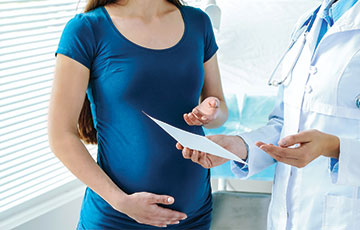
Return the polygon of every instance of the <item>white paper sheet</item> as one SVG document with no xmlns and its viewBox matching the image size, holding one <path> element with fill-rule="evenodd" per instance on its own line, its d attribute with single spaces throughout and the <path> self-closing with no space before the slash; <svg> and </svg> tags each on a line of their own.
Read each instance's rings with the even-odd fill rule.
<svg viewBox="0 0 360 230">
<path fill-rule="evenodd" d="M 182 145 L 191 149 L 200 151 L 228 159 L 237 161 L 247 165 L 243 160 L 234 154 L 215 143 L 211 141 L 207 138 L 203 136 L 197 135 L 180 129 L 170 125 L 166 123 L 156 119 L 144 113 L 146 115 L 151 119 L 157 124 L 171 136 Z"/>
</svg>

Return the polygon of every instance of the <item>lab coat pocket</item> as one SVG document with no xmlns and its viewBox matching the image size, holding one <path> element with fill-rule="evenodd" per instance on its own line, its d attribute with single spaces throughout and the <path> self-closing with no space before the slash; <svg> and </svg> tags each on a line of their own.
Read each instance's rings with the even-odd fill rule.
<svg viewBox="0 0 360 230">
<path fill-rule="evenodd" d="M 342 196 L 332 195 L 326 195 L 325 198 L 324 208 L 323 225 L 322 230 L 352 230 L 351 226 L 353 226 L 354 216 L 357 210 L 356 206 L 357 200 Z"/>
</svg>

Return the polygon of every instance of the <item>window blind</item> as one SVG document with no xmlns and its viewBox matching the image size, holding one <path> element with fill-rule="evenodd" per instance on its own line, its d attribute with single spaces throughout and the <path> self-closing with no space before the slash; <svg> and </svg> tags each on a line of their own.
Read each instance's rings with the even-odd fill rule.
<svg viewBox="0 0 360 230">
<path fill-rule="evenodd" d="M 0 213 L 20 206 L 25 202 L 45 194 L 67 184 L 76 179 L 63 165 L 50 150 L 47 135 L 47 115 L 53 76 L 55 61 L 54 53 L 56 50 L 61 33 L 67 21 L 83 9 L 87 1 L 67 0 L 11 0 L 0 1 Z M 93 146 L 88 146 L 89 151 L 95 156 L 97 148 Z"/>
</svg>

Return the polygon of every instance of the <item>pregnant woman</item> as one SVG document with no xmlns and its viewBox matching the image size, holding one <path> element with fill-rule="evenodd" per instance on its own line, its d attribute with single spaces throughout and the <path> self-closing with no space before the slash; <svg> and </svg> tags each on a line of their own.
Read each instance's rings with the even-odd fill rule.
<svg viewBox="0 0 360 230">
<path fill-rule="evenodd" d="M 177 142 L 141 112 L 143 111 L 170 124 L 193 133 L 203 135 L 202 126 L 213 128 L 222 125 L 227 118 L 227 110 L 222 91 L 216 55 L 217 47 L 209 17 L 199 9 L 183 6 L 178 0 L 109 0 L 90 0 L 84 13 L 77 15 L 67 23 L 59 43 L 54 81 L 49 111 L 49 135 L 50 145 L 54 153 L 74 175 L 87 185 L 82 206 L 77 229 L 155 229 L 159 227 L 178 229 L 210 229 L 212 205 L 209 170 L 184 159 L 181 154 L 174 146 Z M 99 145 L 96 163 L 92 158 L 82 142 Z"/>
</svg>

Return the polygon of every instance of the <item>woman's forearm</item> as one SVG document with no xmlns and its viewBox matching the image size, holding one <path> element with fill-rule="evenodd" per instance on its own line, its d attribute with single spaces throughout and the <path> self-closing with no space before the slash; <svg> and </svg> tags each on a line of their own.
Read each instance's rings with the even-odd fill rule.
<svg viewBox="0 0 360 230">
<path fill-rule="evenodd" d="M 61 162 L 80 180 L 110 204 L 110 205 L 119 207 L 122 204 L 118 204 L 128 195 L 122 191 L 96 163 L 84 145 L 76 134 L 70 133 L 63 133 L 59 135 L 49 135 L 51 149 Z"/>
<path fill-rule="evenodd" d="M 217 118 L 205 125 L 204 126 L 205 128 L 210 129 L 216 128 L 219 127 L 225 123 L 228 117 L 228 110 L 226 104 L 224 100 L 219 99 L 220 103 L 219 108 L 219 113 L 217 117 Z"/>
</svg>

